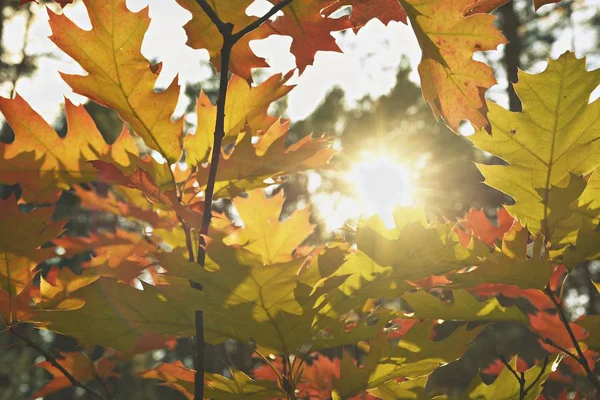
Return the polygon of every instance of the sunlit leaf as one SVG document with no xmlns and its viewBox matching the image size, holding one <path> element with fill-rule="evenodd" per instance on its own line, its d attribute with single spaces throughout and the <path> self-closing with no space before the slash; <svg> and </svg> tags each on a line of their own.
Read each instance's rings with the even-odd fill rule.
<svg viewBox="0 0 600 400">
<path fill-rule="evenodd" d="M 238 212 L 243 223 L 243 227 L 234 231 L 223 240 L 228 245 L 241 245 L 247 250 L 262 258 L 262 262 L 266 265 L 291 261 L 294 250 L 313 232 L 315 226 L 309 222 L 309 212 L 308 208 L 297 210 L 284 220 L 280 222 L 280 216 L 283 210 L 284 194 L 280 192 L 269 199 L 263 190 L 258 189 L 249 193 L 247 198 L 238 197 L 233 200 L 233 204 Z"/>
<path fill-rule="evenodd" d="M 548 238 L 554 231 L 558 218 L 552 216 L 568 217 L 565 213 L 571 203 L 577 199 L 585 187 L 585 182 L 576 176 L 590 172 L 600 164 L 599 118 L 600 101 L 588 104 L 590 93 L 600 84 L 600 69 L 587 73 L 584 59 L 577 59 L 574 54 L 566 52 L 556 60 L 550 60 L 545 72 L 534 75 L 521 72 L 515 88 L 524 105 L 524 112 L 510 112 L 489 101 L 489 118 L 492 125 L 492 135 L 482 130 L 469 138 L 476 146 L 507 161 L 509 166 L 493 166 L 479 165 L 487 184 L 509 194 L 516 200 L 516 204 L 506 208 L 534 233 L 541 231 Z"/>
<path fill-rule="evenodd" d="M 143 138 L 147 146 L 159 152 L 172 163 L 178 161 L 181 155 L 183 120 L 175 121 L 170 120 L 177 104 L 180 89 L 174 80 L 164 92 L 157 93 L 154 89 L 158 77 L 148 60 L 141 53 L 142 41 L 150 23 L 146 10 L 134 13 L 127 9 L 125 0 L 86 0 L 84 3 L 88 11 L 92 26 L 91 30 L 83 30 L 65 16 L 49 12 L 49 21 L 52 32 L 51 40 L 62 50 L 80 64 L 87 73 L 86 76 L 61 74 L 63 78 L 75 92 L 117 111 L 123 120 L 131 125 L 134 131 Z"/>
<path fill-rule="evenodd" d="M 483 63 L 473 60 L 473 54 L 478 51 L 493 50 L 505 41 L 501 33 L 493 26 L 494 16 L 487 14 L 473 14 L 465 17 L 463 12 L 475 2 L 471 0 L 448 1 L 444 0 L 400 0 L 411 22 L 423 53 L 419 71 L 424 98 L 430 105 L 436 118 L 442 117 L 446 123 L 456 133 L 462 120 L 468 120 L 474 125 L 480 128 L 487 128 L 489 124 L 486 116 L 487 108 L 484 96 L 485 91 L 496 83 L 492 69 Z"/>
<path fill-rule="evenodd" d="M 7 184 L 21 184 L 23 200 L 39 203 L 52 202 L 58 199 L 61 190 L 67 189 L 73 184 L 93 181 L 98 178 L 97 171 L 86 161 L 102 159 L 110 159 L 113 163 L 125 166 L 129 165 L 129 153 L 137 155 L 137 148 L 128 132 L 124 131 L 116 142 L 111 146 L 106 143 L 94 122 L 83 106 L 75 106 L 67 99 L 65 106 L 68 129 L 67 135 L 63 138 L 38 114 L 30 106 L 23 98 L 18 95 L 11 100 L 0 97 L 0 110 L 15 133 L 14 141 L 8 144 L 0 142 L 0 182 Z"/>
</svg>

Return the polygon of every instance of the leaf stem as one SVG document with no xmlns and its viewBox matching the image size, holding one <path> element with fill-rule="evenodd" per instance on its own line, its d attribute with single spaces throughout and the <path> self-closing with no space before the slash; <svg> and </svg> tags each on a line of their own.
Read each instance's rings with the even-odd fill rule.
<svg viewBox="0 0 600 400">
<path fill-rule="evenodd" d="M 524 400 L 525 398 L 526 391 L 525 390 L 525 380 L 524 373 L 518 374 L 517 372 L 510 364 L 503 355 L 499 355 L 499 357 L 501 361 L 505 366 L 514 376 L 518 382 L 519 384 L 519 400 Z"/>
<path fill-rule="evenodd" d="M 88 386 L 84 384 L 78 380 L 72 375 L 61 365 L 57 362 L 56 358 L 42 348 L 25 335 L 20 334 L 14 326 L 13 326 L 8 329 L 13 335 L 21 340 L 25 343 L 30 347 L 38 352 L 45 357 L 45 358 L 49 363 L 60 371 L 73 385 L 82 389 L 86 391 L 89 395 L 95 399 L 100 400 L 106 400 L 104 397 L 94 391 Z"/>
<path fill-rule="evenodd" d="M 561 305 L 555 297 L 550 287 L 546 286 L 544 290 L 554 305 L 563 324 L 572 342 L 577 353 L 577 356 L 571 355 L 584 369 L 587 375 L 588 380 L 592 383 L 598 393 L 600 393 L 600 382 L 590 367 L 573 332 L 565 315 Z M 567 354 L 571 354 L 568 351 Z"/>
<path fill-rule="evenodd" d="M 543 375 L 547 367 L 549 360 L 548 356 L 546 355 L 541 369 L 538 375 L 534 380 L 524 391 L 524 396 L 526 396 L 529 391 L 537 384 Z"/>
<path fill-rule="evenodd" d="M 197 2 L 221 34 L 223 41 L 221 52 L 220 79 L 217 103 L 217 111 L 209 175 L 205 192 L 205 202 L 198 246 L 197 263 L 204 268 L 205 262 L 205 256 L 206 238 L 208 234 L 212 216 L 211 212 L 215 186 L 223 139 L 225 135 L 225 110 L 230 63 L 233 46 L 242 38 L 259 27 L 276 13 L 289 4 L 293 0 L 283 0 L 264 15 L 236 33 L 233 33 L 234 24 L 222 21 L 216 12 L 206 0 L 197 0 Z M 204 354 L 203 315 L 202 311 L 196 311 L 195 315 L 196 333 L 196 364 L 195 387 L 195 399 L 204 399 Z M 201 285 L 192 282 L 192 286 L 201 290 Z"/>
</svg>

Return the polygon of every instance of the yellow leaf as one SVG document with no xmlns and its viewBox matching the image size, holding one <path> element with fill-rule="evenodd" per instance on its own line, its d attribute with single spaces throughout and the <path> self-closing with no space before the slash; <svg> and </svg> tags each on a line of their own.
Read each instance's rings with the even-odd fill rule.
<svg viewBox="0 0 600 400">
<path fill-rule="evenodd" d="M 97 172 L 87 161 L 102 159 L 110 159 L 114 164 L 129 165 L 129 153 L 137 155 L 137 147 L 126 129 L 112 146 L 107 144 L 92 119 L 83 106 L 75 106 L 67 99 L 65 106 L 68 129 L 66 137 L 60 137 L 40 115 L 35 112 L 23 98 L 18 95 L 11 100 L 0 97 L 0 111 L 14 131 L 15 137 L 13 142 L 8 144 L 0 142 L 0 182 L 8 184 L 21 184 L 23 200 L 40 203 L 57 201 L 61 189 L 67 189 L 73 184 L 93 181 L 98 178 Z"/>
<path fill-rule="evenodd" d="M 260 257 L 265 265 L 287 262 L 292 260 L 294 251 L 314 230 L 315 226 L 309 222 L 310 214 L 308 208 L 297 210 L 284 220 L 280 222 L 280 217 L 285 199 L 282 191 L 270 198 L 266 197 L 264 190 L 260 189 L 248 193 L 248 198 L 238 197 L 233 200 L 233 204 L 238 212 L 243 222 L 243 227 L 234 231 L 223 240 L 226 245 L 239 245 Z"/>
<path fill-rule="evenodd" d="M 422 60 L 419 66 L 419 71 L 424 98 L 430 105 L 436 118 L 442 117 L 446 123 L 456 133 L 462 120 L 468 120 L 477 127 L 485 129 L 489 125 L 486 116 L 487 109 L 484 97 L 484 92 L 496 83 L 492 69 L 483 63 L 473 60 L 473 54 L 478 51 L 494 50 L 499 44 L 505 43 L 503 36 L 493 25 L 494 16 L 486 14 L 463 15 L 464 11 L 473 4 L 473 0 L 399 0 L 409 17 L 423 53 Z"/>
<path fill-rule="evenodd" d="M 577 59 L 574 54 L 566 52 L 557 60 L 550 60 L 545 72 L 534 75 L 521 72 L 515 89 L 523 103 L 523 112 L 510 112 L 493 103 L 489 103 L 489 117 L 492 127 L 492 136 L 481 130 L 469 138 L 476 146 L 505 160 L 510 166 L 479 166 L 488 184 L 510 195 L 516 200 L 516 204 L 506 208 L 534 233 L 541 231 L 549 240 L 559 219 L 569 217 L 563 213 L 578 198 L 586 183 L 578 177 L 595 169 L 600 163 L 600 100 L 588 105 L 590 93 L 600 84 L 600 69 L 590 72 L 586 72 L 585 59 Z M 558 219 L 552 216 L 551 212 L 562 214 Z"/>
<path fill-rule="evenodd" d="M 183 119 L 176 122 L 170 121 L 179 97 L 179 88 L 175 81 L 163 92 L 155 93 L 154 87 L 158 77 L 146 58 L 141 53 L 142 42 L 150 22 L 149 17 L 144 12 L 134 13 L 127 9 L 125 0 L 85 0 L 84 3 L 88 11 L 92 26 L 91 30 L 87 31 L 78 27 L 64 15 L 49 12 L 49 21 L 52 31 L 51 40 L 62 50 L 80 64 L 87 73 L 85 76 L 60 74 L 76 93 L 86 96 L 99 103 L 118 111 L 122 119 L 131 125 L 134 131 L 143 138 L 147 146 L 159 152 L 171 163 L 178 161 L 181 155 Z"/>
<path fill-rule="evenodd" d="M 249 83 L 234 74 L 228 83 L 225 111 L 225 137 L 236 137 L 244 130 L 246 123 L 255 134 L 264 134 L 278 119 L 267 114 L 270 104 L 286 95 L 295 86 L 287 86 L 283 85 L 291 75 L 283 77 L 279 74 L 273 76 L 258 86 L 251 87 Z M 195 134 L 187 135 L 185 139 L 186 161 L 190 167 L 194 167 L 198 164 L 207 160 L 213 145 L 216 114 L 216 108 L 202 91 L 197 104 L 197 125 Z"/>
</svg>

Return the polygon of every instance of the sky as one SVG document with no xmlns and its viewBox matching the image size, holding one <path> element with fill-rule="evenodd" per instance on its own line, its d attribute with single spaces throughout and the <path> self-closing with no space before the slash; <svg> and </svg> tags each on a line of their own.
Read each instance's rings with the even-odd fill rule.
<svg viewBox="0 0 600 400">
<path fill-rule="evenodd" d="M 416 70 L 421 53 L 411 28 L 395 21 L 386 26 L 377 20 L 373 20 L 356 34 L 350 31 L 333 34 L 344 53 L 322 52 L 317 53 L 314 65 L 310 67 L 299 77 L 295 77 L 289 82 L 297 85 L 288 98 L 287 117 L 294 121 L 306 118 L 317 106 L 335 85 L 345 90 L 347 102 L 350 107 L 366 95 L 376 98 L 389 92 L 394 85 L 397 68 L 403 56 L 407 56 L 413 69 L 411 79 L 418 82 Z M 210 76 L 211 70 L 207 65 L 208 55 L 205 50 L 193 50 L 185 45 L 186 37 L 183 26 L 192 16 L 177 4 L 174 0 L 128 0 L 127 5 L 133 12 L 148 7 L 152 22 L 144 41 L 142 51 L 147 58 L 163 61 L 163 68 L 156 87 L 166 87 L 177 75 L 181 84 L 200 81 Z M 28 54 L 39 53 L 49 54 L 38 61 L 39 69 L 32 77 L 19 80 L 17 90 L 44 118 L 51 122 L 59 115 L 64 95 L 76 103 L 86 100 L 82 97 L 74 94 L 60 78 L 58 70 L 68 73 L 84 73 L 82 69 L 66 55 L 60 53 L 48 38 L 51 32 L 47 22 L 47 14 L 43 6 L 31 4 L 36 17 L 31 27 L 26 50 Z M 261 71 L 260 78 L 265 79 L 275 73 L 286 72 L 294 67 L 294 57 L 289 52 L 290 38 L 273 36 L 265 40 L 252 42 L 251 46 L 258 55 L 266 58 L 271 67 Z M 13 53 L 18 61 L 23 43 L 25 18 L 15 18 L 7 24 L 4 43 L 9 53 Z M 65 14 L 83 28 L 87 29 L 91 27 L 85 8 L 79 0 L 64 9 Z M 500 72 L 497 76 L 499 85 L 488 92 L 489 97 L 501 104 L 507 104 L 503 89 L 506 84 L 504 76 Z M 552 56 L 557 56 L 572 47 L 572 32 L 567 32 L 553 45 Z M 584 37 L 584 33 L 575 31 L 578 56 L 587 52 L 592 42 Z M 246 12 L 253 15 L 262 15 L 271 5 L 265 0 L 257 0 Z M 10 84 L 0 85 L 0 95 L 9 97 L 12 89 Z M 589 68 L 600 67 L 600 58 L 596 57 L 589 60 Z M 600 4 L 600 0 L 584 0 L 589 10 Z M 187 99 L 183 96 L 177 113 L 182 113 L 185 108 Z M 502 48 L 487 55 L 492 59 L 499 59 Z M 545 63 L 542 59 L 534 69 L 537 73 L 545 68 Z M 52 8 L 58 11 L 59 7 L 53 3 Z M 482 59 L 478 53 L 475 58 Z"/>
</svg>

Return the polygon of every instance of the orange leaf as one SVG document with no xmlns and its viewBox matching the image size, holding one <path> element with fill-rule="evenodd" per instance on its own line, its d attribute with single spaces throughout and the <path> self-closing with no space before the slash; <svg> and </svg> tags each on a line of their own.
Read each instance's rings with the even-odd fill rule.
<svg viewBox="0 0 600 400">
<path fill-rule="evenodd" d="M 472 234 L 479 240 L 491 246 L 495 245 L 497 239 L 503 239 L 505 233 L 509 231 L 515 221 L 513 217 L 503 207 L 499 209 L 497 217 L 497 223 L 492 223 L 485 214 L 483 210 L 471 209 L 466 215 L 464 219 L 459 222 L 461 229 L 458 226 L 455 230 L 459 237 L 463 246 L 467 247 L 470 243 Z"/>
<path fill-rule="evenodd" d="M 35 112 L 23 98 L 18 95 L 11 100 L 0 97 L 0 110 L 15 133 L 14 141 L 10 144 L 0 143 L 0 182 L 8 184 L 21 183 L 23 201 L 40 203 L 53 202 L 58 199 L 60 191 L 76 183 L 90 182 L 97 179 L 98 174 L 86 161 L 106 158 L 117 164 L 129 165 L 129 153 L 137 155 L 137 147 L 127 131 L 123 132 L 117 141 L 111 146 L 106 143 L 94 122 L 83 106 L 75 106 L 67 99 L 65 106 L 68 128 L 68 134 L 62 139 L 40 115 Z"/>
<path fill-rule="evenodd" d="M 326 165 L 335 153 L 329 146 L 330 140 L 323 138 L 313 139 L 309 134 L 291 146 L 286 147 L 287 134 L 289 122 L 282 123 L 278 121 L 263 135 L 259 139 L 257 143 L 252 144 L 251 132 L 246 132 L 243 137 L 239 140 L 232 153 L 228 154 L 222 151 L 222 159 L 219 166 L 215 188 L 215 196 L 220 197 L 233 197 L 241 192 L 256 188 L 269 186 L 264 181 L 269 178 L 275 179 L 283 176 L 302 171 L 321 167 Z M 199 169 L 197 176 L 201 191 L 206 187 L 208 180 L 209 166 Z"/>
<path fill-rule="evenodd" d="M 99 376 L 104 378 L 114 376 L 118 374 L 111 372 L 115 364 L 107 359 L 103 359 L 93 362 L 89 357 L 77 352 L 71 353 L 61 353 L 63 359 L 57 359 L 57 363 L 65 369 L 77 380 L 81 382 L 85 382 L 94 379 Z M 45 369 L 52 374 L 53 379 L 40 390 L 33 395 L 33 398 L 43 397 L 58 391 L 72 386 L 72 384 L 60 370 L 54 366 L 48 361 L 44 361 L 36 365 Z M 97 368 L 101 363 L 103 368 Z"/>
<path fill-rule="evenodd" d="M 397 0 L 381 0 L 377 1 L 365 0 L 339 0 L 328 8 L 323 11 L 327 17 L 344 6 L 352 6 L 350 18 L 355 34 L 368 22 L 372 19 L 379 19 L 384 25 L 388 25 L 391 21 L 397 21 L 407 24 L 407 16 L 405 11 Z"/>
<path fill-rule="evenodd" d="M 530 315 L 530 325 L 531 329 L 538 333 L 543 338 L 547 338 L 563 348 L 570 349 L 574 347 L 569 335 L 558 314 L 552 314 L 544 312 L 539 312 L 534 315 Z M 577 340 L 581 340 L 588 336 L 584 328 L 574 323 L 569 323 L 570 326 Z M 541 344 L 547 351 L 555 353 L 558 350 L 546 344 Z"/>
<path fill-rule="evenodd" d="M 94 190 L 88 190 L 84 189 L 80 186 L 73 186 L 74 192 L 80 200 L 80 205 L 88 209 L 106 212 L 114 214 L 124 218 L 134 219 L 148 223 L 155 228 L 163 228 L 170 229 L 176 225 L 177 221 L 169 215 L 162 215 L 150 209 L 143 209 L 134 205 L 118 200 L 112 192 L 108 192 L 107 197 L 102 197 Z"/>
<path fill-rule="evenodd" d="M 473 52 L 491 50 L 506 42 L 501 33 L 493 26 L 494 16 L 487 14 L 472 14 L 465 17 L 463 12 L 473 4 L 473 0 L 458 0 L 454 1 L 440 0 L 400 0 L 409 17 L 423 53 L 419 69 L 423 96 L 431 107 L 436 118 L 442 117 L 446 123 L 453 131 L 458 132 L 459 123 L 463 120 L 468 120 L 478 128 L 489 127 L 487 116 L 487 107 L 484 96 L 486 90 L 496 83 L 492 69 L 483 63 L 473 60 Z"/>
<path fill-rule="evenodd" d="M 206 49 L 216 70 L 220 70 L 221 57 L 220 53 L 223 42 L 221 35 L 216 27 L 195 0 L 177 0 L 177 3 L 192 14 L 192 18 L 184 27 L 188 37 L 188 45 L 195 49 Z M 249 41 L 263 39 L 271 33 L 265 24 L 242 38 L 234 47 L 231 55 L 230 66 L 231 72 L 241 77 L 247 81 L 252 82 L 251 69 L 269 66 L 264 59 L 256 56 L 250 48 Z M 231 23 L 235 25 L 234 33 L 242 29 L 258 18 L 246 15 L 246 10 L 255 0 L 219 0 L 210 2 L 213 8 L 222 21 Z"/>
<path fill-rule="evenodd" d="M 353 26 L 348 16 L 344 16 L 336 19 L 323 17 L 322 10 L 332 5 L 335 0 L 302 0 L 294 1 L 283 9 L 284 15 L 279 17 L 273 22 L 268 22 L 269 27 L 273 30 L 274 34 L 293 37 L 290 52 L 296 57 L 296 64 L 301 74 L 308 65 L 312 65 L 317 51 L 327 51 L 342 52 L 331 34 L 332 32 L 352 28 Z M 274 4 L 278 4 L 280 0 L 269 0 Z"/>
<path fill-rule="evenodd" d="M 282 191 L 268 199 L 262 189 L 251 191 L 246 198 L 238 197 L 233 200 L 233 204 L 237 210 L 243 222 L 243 228 L 235 230 L 223 240 L 225 244 L 242 246 L 247 250 L 262 257 L 263 264 L 269 265 L 291 261 L 293 252 L 314 230 L 315 226 L 309 222 L 310 214 L 308 208 L 297 210 L 282 222 L 280 218 L 285 198 Z"/>
<path fill-rule="evenodd" d="M 139 190 L 152 203 L 165 205 L 175 212 L 191 227 L 199 228 L 201 224 L 201 216 L 187 207 L 181 204 L 174 189 L 169 189 L 162 191 L 157 184 L 154 177 L 145 168 L 152 169 L 151 165 L 144 165 L 140 161 L 137 168 L 131 174 L 127 174 L 116 166 L 102 161 L 92 161 L 93 166 L 97 169 L 102 179 L 106 182 L 122 186 Z"/>
<path fill-rule="evenodd" d="M 133 13 L 126 8 L 126 0 L 84 0 L 91 21 L 92 30 L 87 31 L 78 27 L 64 15 L 49 12 L 49 22 L 53 33 L 50 39 L 62 50 L 80 64 L 87 73 L 85 76 L 60 74 L 66 82 L 76 92 L 117 111 L 123 120 L 130 124 L 136 133 L 140 135 L 148 146 L 159 152 L 171 163 L 178 161 L 181 155 L 183 120 L 175 122 L 170 120 L 178 102 L 179 88 L 175 81 L 164 91 L 158 94 L 154 90 L 157 76 L 141 52 L 142 41 L 150 23 L 149 17 L 142 12 Z"/>
</svg>

